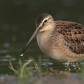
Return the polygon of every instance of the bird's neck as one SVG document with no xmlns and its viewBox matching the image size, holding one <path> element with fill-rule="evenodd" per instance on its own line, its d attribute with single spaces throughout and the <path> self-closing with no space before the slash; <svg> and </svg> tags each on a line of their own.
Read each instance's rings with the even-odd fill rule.
<svg viewBox="0 0 84 84">
<path fill-rule="evenodd" d="M 49 47 L 48 49 L 49 45 L 49 38 L 51 34 L 51 31 L 44 31 L 46 32 L 42 32 L 37 35 L 37 41 L 38 45 L 43 52 L 44 53 L 46 54 L 49 53 L 49 49 L 48 51 Z"/>
</svg>

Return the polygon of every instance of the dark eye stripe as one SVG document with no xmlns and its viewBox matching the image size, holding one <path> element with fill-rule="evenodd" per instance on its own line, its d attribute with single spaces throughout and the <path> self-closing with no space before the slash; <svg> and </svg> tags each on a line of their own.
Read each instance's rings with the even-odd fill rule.
<svg viewBox="0 0 84 84">
<path fill-rule="evenodd" d="M 50 19 L 52 19 L 50 18 L 52 17 L 48 18 L 48 20 L 45 20 L 44 23 L 45 23 Z"/>
<path fill-rule="evenodd" d="M 48 20 L 45 20 L 42 25 L 39 29 L 41 29 L 49 19 L 52 19 L 50 18 L 52 17 L 48 18 Z"/>
<path fill-rule="evenodd" d="M 43 21 L 46 23 L 47 21 L 48 20 Z"/>
</svg>

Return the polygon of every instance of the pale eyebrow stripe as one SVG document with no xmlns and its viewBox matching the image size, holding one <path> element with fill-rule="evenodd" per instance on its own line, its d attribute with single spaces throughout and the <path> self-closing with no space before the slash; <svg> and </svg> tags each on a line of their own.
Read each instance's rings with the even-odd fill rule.
<svg viewBox="0 0 84 84">
<path fill-rule="evenodd" d="M 39 29 L 41 27 L 46 19 L 48 20 L 52 17 L 47 17 L 49 18 L 45 18 L 41 23 L 39 26 Z"/>
</svg>

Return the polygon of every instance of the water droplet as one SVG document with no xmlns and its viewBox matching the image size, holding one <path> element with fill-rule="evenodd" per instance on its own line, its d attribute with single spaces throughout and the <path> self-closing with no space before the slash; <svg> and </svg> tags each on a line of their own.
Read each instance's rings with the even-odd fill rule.
<svg viewBox="0 0 84 84">
<path fill-rule="evenodd" d="M 22 54 L 19 56 L 23 56 L 23 54 Z"/>
</svg>

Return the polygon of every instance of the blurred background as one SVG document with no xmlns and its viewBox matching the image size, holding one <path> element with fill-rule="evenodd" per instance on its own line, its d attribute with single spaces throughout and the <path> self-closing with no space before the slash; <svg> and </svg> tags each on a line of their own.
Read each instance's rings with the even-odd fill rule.
<svg viewBox="0 0 84 84">
<path fill-rule="evenodd" d="M 39 48 L 37 44 L 36 39 L 33 41 L 27 49 L 23 57 L 20 56 L 20 53 L 22 49 L 35 30 L 36 29 L 35 22 L 36 19 L 39 14 L 44 13 L 48 13 L 52 15 L 54 19 L 54 20 L 58 20 L 73 21 L 79 23 L 84 24 L 84 1 L 82 0 L 0 0 L 0 75 L 5 74 L 14 74 L 14 72 L 13 71 L 9 69 L 9 60 L 11 60 L 13 65 L 15 68 L 19 66 L 19 59 L 23 60 L 22 61 L 22 62 L 26 62 L 29 58 L 30 57 L 34 58 L 37 63 L 39 59 L 39 56 L 41 56 L 42 60 L 41 59 L 42 63 L 41 65 L 43 66 L 45 65 L 47 60 L 48 60 L 48 65 L 54 68 L 54 69 L 61 70 L 66 70 L 66 63 L 60 62 L 53 59 L 43 54 Z M 84 61 L 82 61 L 78 63 L 79 65 L 79 71 L 81 74 L 82 64 L 84 64 Z M 74 63 L 71 63 L 70 65 L 72 72 L 75 72 L 75 67 Z"/>
</svg>

